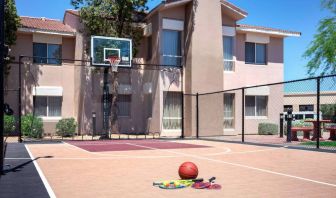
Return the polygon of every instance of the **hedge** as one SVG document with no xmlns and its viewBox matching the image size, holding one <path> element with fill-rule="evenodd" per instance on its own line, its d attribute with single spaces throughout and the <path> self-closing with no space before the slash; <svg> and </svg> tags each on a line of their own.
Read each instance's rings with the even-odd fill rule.
<svg viewBox="0 0 336 198">
<path fill-rule="evenodd" d="M 67 118 L 59 120 L 57 124 L 56 125 L 56 134 L 63 137 L 69 137 L 74 135 L 76 130 L 77 124 L 74 118 Z"/>
<path fill-rule="evenodd" d="M 277 135 L 279 133 L 278 130 L 278 125 L 273 123 L 259 123 L 258 128 L 258 134 L 261 135 Z"/>
</svg>

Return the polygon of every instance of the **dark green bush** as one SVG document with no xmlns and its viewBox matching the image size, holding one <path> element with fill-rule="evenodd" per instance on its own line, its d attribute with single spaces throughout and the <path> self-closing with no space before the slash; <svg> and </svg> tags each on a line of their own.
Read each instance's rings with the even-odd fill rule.
<svg viewBox="0 0 336 198">
<path fill-rule="evenodd" d="M 12 116 L 4 115 L 4 135 L 7 136 L 12 133 L 14 132 L 15 128 L 15 120 L 14 116 Z"/>
<path fill-rule="evenodd" d="M 67 118 L 59 120 L 57 124 L 56 125 L 56 134 L 60 136 L 65 137 L 73 136 L 75 133 L 77 124 L 74 118 Z"/>
<path fill-rule="evenodd" d="M 277 124 L 269 123 L 259 123 L 258 128 L 258 134 L 261 135 L 277 135 L 278 133 L 278 126 Z"/>
<path fill-rule="evenodd" d="M 21 122 L 22 131 L 23 135 L 32 138 L 40 138 L 42 137 L 43 129 L 43 123 L 41 118 L 37 117 L 35 117 L 31 114 L 27 114 L 27 115 L 22 116 L 22 124 Z"/>
</svg>

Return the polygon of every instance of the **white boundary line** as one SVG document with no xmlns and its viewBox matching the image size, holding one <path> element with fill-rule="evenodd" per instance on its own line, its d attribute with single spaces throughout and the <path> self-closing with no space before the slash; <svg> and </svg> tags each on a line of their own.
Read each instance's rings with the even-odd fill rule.
<svg viewBox="0 0 336 198">
<path fill-rule="evenodd" d="M 32 161 L 33 159 L 33 163 L 43 183 L 50 197 L 51 198 L 56 198 L 56 196 L 52 189 L 43 173 L 38 164 L 36 160 L 34 160 L 34 157 L 27 146 L 26 144 L 25 147 L 31 159 Z"/>
<path fill-rule="evenodd" d="M 162 149 L 162 151 L 181 155 L 189 157 L 192 157 L 197 159 L 206 160 L 218 163 L 231 165 L 234 166 L 245 168 L 267 173 L 277 175 L 283 176 L 305 181 L 333 187 L 336 187 L 336 184 L 335 184 L 324 182 L 319 181 L 306 178 L 292 175 L 282 173 L 268 170 L 266 169 L 256 168 L 251 166 L 243 165 L 241 164 L 228 162 L 220 160 L 204 157 L 185 153 Z M 140 145 L 132 144 L 130 145 L 138 146 L 154 150 L 158 150 L 156 148 L 144 146 Z"/>
</svg>

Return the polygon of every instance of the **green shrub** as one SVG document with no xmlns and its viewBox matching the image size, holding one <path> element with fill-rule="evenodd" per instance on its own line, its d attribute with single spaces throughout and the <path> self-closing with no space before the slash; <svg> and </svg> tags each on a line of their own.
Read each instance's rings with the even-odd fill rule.
<svg viewBox="0 0 336 198">
<path fill-rule="evenodd" d="M 37 117 L 35 117 L 31 114 L 28 114 L 23 116 L 22 117 L 21 125 L 22 129 L 22 134 L 25 136 L 32 138 L 40 138 L 42 137 L 43 129 L 43 123 L 41 118 Z"/>
<path fill-rule="evenodd" d="M 277 124 L 269 123 L 259 123 L 258 128 L 258 134 L 261 135 L 277 135 L 278 133 L 278 126 Z"/>
<path fill-rule="evenodd" d="M 12 133 L 15 129 L 15 120 L 14 116 L 12 116 L 4 115 L 4 135 L 7 136 Z"/>
<path fill-rule="evenodd" d="M 65 137 L 73 136 L 75 133 L 77 124 L 74 118 L 67 118 L 59 120 L 57 124 L 56 125 L 56 134 L 60 136 Z"/>
</svg>

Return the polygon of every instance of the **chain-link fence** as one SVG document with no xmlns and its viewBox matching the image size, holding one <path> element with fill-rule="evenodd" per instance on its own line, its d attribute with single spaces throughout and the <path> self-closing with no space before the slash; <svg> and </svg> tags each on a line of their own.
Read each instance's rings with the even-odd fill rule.
<svg viewBox="0 0 336 198">
<path fill-rule="evenodd" d="M 9 133 L 24 141 L 47 140 L 84 140 L 136 138 L 155 138 L 168 135 L 178 137 L 182 136 L 182 103 L 183 99 L 182 88 L 182 78 L 181 67 L 164 65 L 134 64 L 129 68 L 119 68 L 117 73 L 113 73 L 110 68 L 92 67 L 88 61 L 66 60 L 48 64 L 40 64 L 41 60 L 35 57 L 23 57 L 21 63 L 13 64 L 9 79 L 16 79 L 17 82 L 13 83 L 11 87 L 12 91 L 8 90 L 5 101 L 13 108 L 14 114 L 7 117 L 14 120 L 14 126 Z M 21 67 L 21 76 L 17 70 Z M 9 129 L 10 123 L 6 123 Z M 19 85 L 21 80 L 21 88 Z"/>
<path fill-rule="evenodd" d="M 236 142 L 242 142 L 254 144 L 262 144 L 297 147 L 302 148 L 320 148 L 330 150 L 336 150 L 336 139 L 335 135 L 336 129 L 336 75 L 321 77 L 284 82 L 253 86 L 211 93 L 195 94 L 197 110 L 195 136 L 203 139 L 212 140 Z"/>
</svg>

